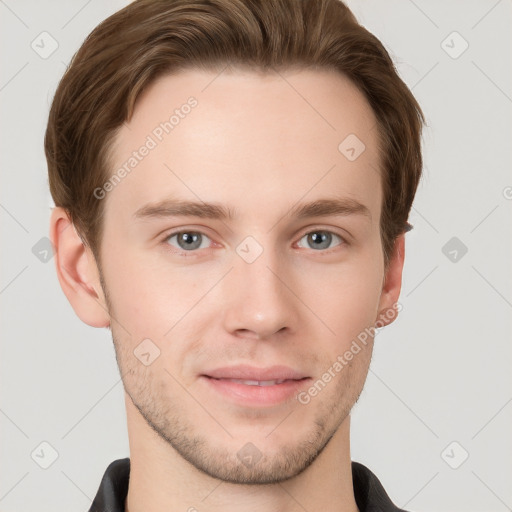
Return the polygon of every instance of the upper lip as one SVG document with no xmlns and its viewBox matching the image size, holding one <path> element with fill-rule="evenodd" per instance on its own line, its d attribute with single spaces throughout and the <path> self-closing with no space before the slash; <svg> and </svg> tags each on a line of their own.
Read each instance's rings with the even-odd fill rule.
<svg viewBox="0 0 512 512">
<path fill-rule="evenodd" d="M 218 379 L 235 379 L 261 381 L 280 380 L 298 380 L 308 377 L 304 374 L 287 366 L 279 365 L 263 368 L 254 367 L 249 365 L 236 365 L 238 366 L 223 367 L 210 370 L 202 375 Z"/>
</svg>

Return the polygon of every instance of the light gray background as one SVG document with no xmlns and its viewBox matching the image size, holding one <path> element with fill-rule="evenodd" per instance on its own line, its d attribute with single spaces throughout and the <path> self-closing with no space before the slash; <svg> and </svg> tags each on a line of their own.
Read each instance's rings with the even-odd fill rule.
<svg viewBox="0 0 512 512">
<path fill-rule="evenodd" d="M 425 112 L 429 126 L 424 133 L 425 174 L 411 214 L 414 230 L 407 235 L 406 262 L 401 300 L 404 308 L 396 322 L 378 333 L 372 365 L 365 389 L 352 414 L 352 459 L 364 463 L 375 472 L 396 504 L 413 511 L 512 511 L 511 260 L 510 230 L 512 217 L 511 132 L 512 95 L 511 78 L 511 0 L 472 0 L 353 0 L 348 3 L 360 21 L 383 41 Z M 0 219 L 2 230 L 0 293 L 2 319 L 0 423 L 0 511 L 87 511 L 106 467 L 112 460 L 129 455 L 122 388 L 109 331 L 90 328 L 77 319 L 59 287 L 52 259 L 42 263 L 43 252 L 32 249 L 48 232 L 50 206 L 43 141 L 50 101 L 65 67 L 88 33 L 107 16 L 128 3 L 124 1 L 28 1 L 0 0 L 1 76 L 1 166 Z M 47 31 L 58 43 L 58 49 L 45 60 L 30 47 L 33 40 L 49 52 L 52 42 L 40 33 Z M 443 247 L 454 236 L 469 249 L 465 255 L 443 254 Z M 30 455 L 41 463 L 52 454 L 39 444 L 46 440 L 59 454 L 49 469 L 42 469 Z M 466 41 L 470 47 L 455 59 Z"/>
</svg>

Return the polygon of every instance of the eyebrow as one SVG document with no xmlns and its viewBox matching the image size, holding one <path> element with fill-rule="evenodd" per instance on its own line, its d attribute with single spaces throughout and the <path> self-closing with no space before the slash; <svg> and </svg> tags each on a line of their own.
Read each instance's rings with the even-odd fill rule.
<svg viewBox="0 0 512 512">
<path fill-rule="evenodd" d="M 224 220 L 233 220 L 236 216 L 235 210 L 218 203 L 208 203 L 200 201 L 189 201 L 173 199 L 168 199 L 160 202 L 147 204 L 138 209 L 133 216 L 136 220 L 182 216 Z M 360 215 L 368 217 L 371 221 L 372 217 L 369 208 L 355 199 L 347 198 L 324 198 L 309 202 L 296 205 L 285 215 L 299 220 L 312 217 Z"/>
</svg>

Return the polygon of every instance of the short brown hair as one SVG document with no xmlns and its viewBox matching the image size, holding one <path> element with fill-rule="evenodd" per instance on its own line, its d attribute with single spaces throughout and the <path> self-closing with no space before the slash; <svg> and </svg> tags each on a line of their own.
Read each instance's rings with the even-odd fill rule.
<svg viewBox="0 0 512 512">
<path fill-rule="evenodd" d="M 104 183 L 108 174 L 108 150 L 120 126 L 131 118 L 137 99 L 146 87 L 163 75 L 187 68 L 217 70 L 226 65 L 265 70 L 291 67 L 333 69 L 347 76 L 364 94 L 378 119 L 383 197 L 380 228 L 385 267 L 388 265 L 396 238 L 410 228 L 407 221 L 422 171 L 421 134 L 424 116 L 412 93 L 400 78 L 388 53 L 380 41 L 357 22 L 351 11 L 339 0 L 137 0 L 108 18 L 94 29 L 74 56 L 57 89 L 51 108 L 45 139 L 50 189 L 55 205 L 64 207 L 85 243 L 89 245 L 98 261 L 102 230 L 103 201 L 97 199 L 92 192 Z"/>
</svg>

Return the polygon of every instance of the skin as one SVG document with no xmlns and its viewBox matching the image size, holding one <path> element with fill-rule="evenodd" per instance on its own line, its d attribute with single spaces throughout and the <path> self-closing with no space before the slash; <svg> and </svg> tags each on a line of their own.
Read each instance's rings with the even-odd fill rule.
<svg viewBox="0 0 512 512">
<path fill-rule="evenodd" d="M 90 326 L 111 328 L 125 391 L 131 463 L 127 508 L 130 512 L 176 510 L 243 511 L 356 511 L 350 463 L 350 411 L 363 389 L 374 345 L 371 336 L 360 352 L 306 405 L 293 398 L 273 406 L 253 407 L 236 402 L 211 389 L 200 376 L 202 372 L 224 366 L 248 364 L 262 368 L 277 364 L 290 366 L 317 381 L 365 328 L 393 321 L 382 316 L 398 301 L 404 258 L 404 237 L 398 237 L 388 270 L 384 272 L 379 226 L 382 198 L 376 118 L 361 92 L 346 77 L 330 71 L 300 70 L 264 74 L 240 70 L 217 73 L 192 69 L 159 79 L 139 98 L 133 118 L 120 129 L 112 153 L 112 173 L 141 145 L 156 126 L 193 95 L 199 104 L 106 196 L 100 270 L 89 248 L 83 245 L 62 208 L 53 209 L 50 234 L 57 249 L 56 262 L 59 281 L 76 314 Z M 133 220 L 138 208 L 170 197 L 219 203 L 237 212 L 232 220 L 186 217 L 164 217 Z M 372 217 L 356 214 L 296 219 L 288 214 L 296 204 L 333 196 L 355 199 L 368 208 Z M 337 148 L 348 134 L 356 134 L 367 148 L 355 161 L 349 161 Z M 133 355 L 138 345 L 149 337 L 161 353 L 148 367 Z M 252 236 L 264 251 L 250 264 L 236 250 L 247 236 Z M 168 237 L 179 230 L 204 234 L 200 248 L 187 252 L 179 236 Z M 249 442 L 262 457 L 248 468 L 236 455 Z M 319 250 L 307 235 L 320 232 L 335 233 Z"/>
</svg>

